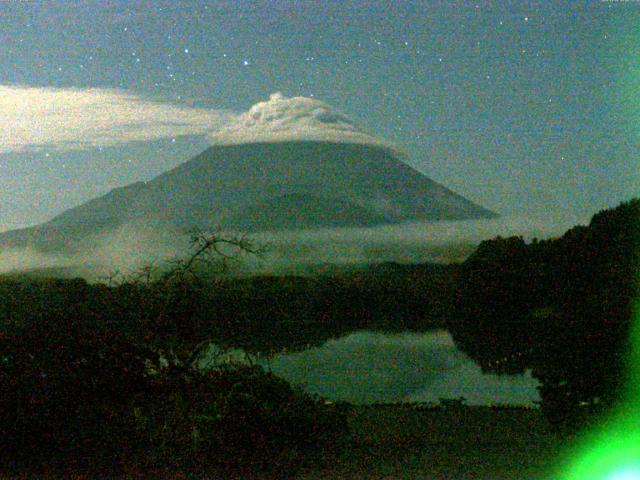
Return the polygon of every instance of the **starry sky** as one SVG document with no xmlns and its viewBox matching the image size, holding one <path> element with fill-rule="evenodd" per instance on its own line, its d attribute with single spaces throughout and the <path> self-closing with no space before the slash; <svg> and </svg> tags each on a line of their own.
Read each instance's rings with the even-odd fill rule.
<svg viewBox="0 0 640 480">
<path fill-rule="evenodd" d="M 278 91 L 287 97 L 302 96 L 316 98 L 340 110 L 366 131 L 404 148 L 413 167 L 470 199 L 504 215 L 541 216 L 562 212 L 585 216 L 638 194 L 640 185 L 639 157 L 640 147 L 640 1 L 495 1 L 284 1 L 221 1 L 13 0 L 0 3 L 0 230 L 35 224 L 113 188 L 152 177 L 202 151 L 208 144 L 205 134 Z"/>
</svg>

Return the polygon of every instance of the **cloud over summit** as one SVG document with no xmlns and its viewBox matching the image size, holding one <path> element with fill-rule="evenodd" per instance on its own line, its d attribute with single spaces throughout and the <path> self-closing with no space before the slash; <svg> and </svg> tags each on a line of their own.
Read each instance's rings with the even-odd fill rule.
<svg viewBox="0 0 640 480">
<path fill-rule="evenodd" d="M 321 101 L 305 97 L 285 97 L 280 93 L 271 94 L 269 100 L 257 103 L 244 113 L 220 109 L 193 108 L 160 101 L 149 100 L 131 92 L 114 89 L 47 88 L 43 87 L 0 85 L 0 154 L 45 148 L 61 150 L 78 150 L 137 141 L 142 142 L 183 135 L 205 135 L 214 145 L 263 142 L 294 141 L 324 141 L 369 144 L 392 147 L 390 144 L 360 129 L 344 114 Z"/>
<path fill-rule="evenodd" d="M 269 100 L 257 103 L 246 112 L 241 114 L 234 120 L 208 135 L 209 140 L 216 145 L 264 142 L 295 141 L 327 141 L 343 143 L 357 143 L 390 146 L 388 143 L 360 129 L 345 115 L 322 101 L 306 97 L 285 97 L 280 93 L 275 93 L 270 96 Z"/>
</svg>

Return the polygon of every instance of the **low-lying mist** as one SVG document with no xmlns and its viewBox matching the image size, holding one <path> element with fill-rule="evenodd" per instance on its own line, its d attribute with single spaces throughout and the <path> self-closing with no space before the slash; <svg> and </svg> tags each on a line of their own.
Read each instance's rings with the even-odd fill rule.
<svg viewBox="0 0 640 480">
<path fill-rule="evenodd" d="M 446 263 L 462 261 L 473 252 L 480 242 L 498 236 L 523 236 L 526 240 L 550 238 L 562 235 L 567 229 L 578 223 L 587 223 L 582 219 L 571 217 L 544 218 L 526 217 L 501 217 L 503 218 L 461 221 L 417 222 L 366 228 L 343 228 L 321 229 L 311 231 L 269 232 L 253 236 L 256 242 L 272 247 L 263 268 L 285 268 L 292 265 L 333 263 L 342 264 L 362 264 L 392 261 L 403 263 L 416 263 L 423 262 Z"/>
<path fill-rule="evenodd" d="M 526 240 L 549 238 L 559 236 L 575 224 L 586 223 L 586 219 L 574 217 L 539 218 L 529 217 L 504 217 L 496 219 L 463 221 L 421 222 L 365 228 L 333 228 L 304 231 L 265 232 L 247 236 L 259 247 L 264 247 L 264 253 L 259 256 L 240 255 L 234 268 L 237 273 L 302 273 L 308 266 L 337 265 L 360 265 L 383 262 L 416 263 L 426 262 L 445 263 L 462 261 L 473 252 L 481 241 L 498 236 L 522 235 Z M 43 253 L 32 247 L 0 250 L 0 273 L 46 270 L 54 272 L 58 268 L 61 274 L 79 276 L 95 281 L 118 272 L 126 274 L 151 263 L 159 265 L 173 258 L 189 255 L 189 235 L 175 230 L 140 224 L 127 224 L 105 234 L 89 237 L 78 243 L 73 253 Z M 221 232 L 222 236 L 234 234 Z"/>
</svg>

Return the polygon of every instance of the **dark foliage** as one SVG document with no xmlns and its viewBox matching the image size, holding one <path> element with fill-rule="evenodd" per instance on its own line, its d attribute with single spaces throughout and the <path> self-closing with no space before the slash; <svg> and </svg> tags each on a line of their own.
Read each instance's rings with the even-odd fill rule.
<svg viewBox="0 0 640 480">
<path fill-rule="evenodd" d="M 541 383 L 542 409 L 558 425 L 577 424 L 587 413 L 613 404 L 620 389 L 639 259 L 636 227 L 640 218 L 640 199 L 595 215 L 588 227 L 575 227 L 559 239 L 527 243 L 521 238 L 499 238 L 483 243 L 463 265 L 386 265 L 334 276 L 225 278 L 194 275 L 182 265 L 155 280 L 150 271 L 116 285 L 90 285 L 80 280 L 0 280 L 0 468 L 0 473 L 93 468 L 95 473 L 164 475 L 168 472 L 220 473 L 223 477 L 261 471 L 280 479 L 310 458 L 326 455 L 346 431 L 345 409 L 308 397 L 272 375 L 254 366 L 227 365 L 205 373 L 195 368 L 201 350 L 212 342 L 261 354 L 287 349 L 302 349 L 362 328 L 391 332 L 449 327 L 457 343 L 488 372 L 515 373 L 531 367 Z"/>
<path fill-rule="evenodd" d="M 195 367 L 201 349 L 238 323 L 217 310 L 217 282 L 177 273 L 158 280 L 131 280 L 116 286 L 91 285 L 79 280 L 0 281 L 0 476 L 26 472 L 59 476 L 70 471 L 84 471 L 96 476 L 142 474 L 158 477 L 171 472 L 245 477 L 258 471 L 283 479 L 303 463 L 330 453 L 345 435 L 346 423 L 343 405 L 331 405 L 291 388 L 286 382 L 255 366 L 225 365 L 205 373 Z"/>
<path fill-rule="evenodd" d="M 0 466 L 2 475 L 21 471 L 54 472 L 94 469 L 94 474 L 177 471 L 268 472 L 283 476 L 301 462 L 322 457 L 337 447 L 346 430 L 344 407 L 313 399 L 257 367 L 227 366 L 206 373 L 195 369 L 200 352 L 212 342 L 225 347 L 240 347 L 255 353 L 302 349 L 363 327 L 387 331 L 418 330 L 443 325 L 450 305 L 454 267 L 386 265 L 377 268 L 336 276 L 227 278 L 174 274 L 153 280 L 150 270 L 117 285 L 89 284 L 81 280 L 0 279 Z"/>
<path fill-rule="evenodd" d="M 22 323 L 4 326 L 0 339 L 0 459 L 0 465 L 5 465 L 4 475 L 21 471 L 54 471 L 58 468 L 120 474 L 133 464 L 157 471 L 223 472 L 251 469 L 263 472 L 278 471 L 282 477 L 312 453 L 329 451 L 331 437 L 343 434 L 346 427 L 342 410 L 293 390 L 287 383 L 256 367 L 228 365 L 206 373 L 179 362 L 161 362 L 158 353 L 147 346 L 142 347 L 103 318 L 87 317 L 87 312 L 80 309 L 65 314 L 35 315 Z"/>
<path fill-rule="evenodd" d="M 598 411 L 613 404 L 618 397 L 624 380 L 623 365 L 628 346 L 629 331 L 639 262 L 638 227 L 640 223 L 640 200 L 634 200 L 595 215 L 587 227 L 574 227 L 559 239 L 526 243 L 520 238 L 499 238 L 484 242 L 462 266 L 456 309 L 450 326 L 456 342 L 488 371 L 514 373 L 530 367 L 542 384 L 540 391 L 542 408 L 555 423 L 579 423 L 588 411 Z"/>
<path fill-rule="evenodd" d="M 229 346 L 239 346 L 254 353 L 267 353 L 284 349 L 297 350 L 321 344 L 331 338 L 339 337 L 357 330 L 366 329 L 388 332 L 421 331 L 445 326 L 453 299 L 456 266 L 393 266 L 390 265 L 346 275 L 308 277 L 283 277 L 269 276 L 240 279 L 228 279 L 222 282 L 215 291 L 199 296 L 206 304 L 200 310 L 208 317 L 201 322 L 218 329 L 212 333 L 219 343 Z"/>
</svg>

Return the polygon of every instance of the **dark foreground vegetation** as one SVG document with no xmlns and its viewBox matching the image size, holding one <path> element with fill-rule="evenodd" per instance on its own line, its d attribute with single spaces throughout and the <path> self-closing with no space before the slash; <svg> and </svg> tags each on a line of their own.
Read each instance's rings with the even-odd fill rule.
<svg viewBox="0 0 640 480">
<path fill-rule="evenodd" d="M 218 285 L 193 274 L 191 258 L 153 280 L 149 277 L 128 280 L 116 286 L 90 285 L 80 280 L 4 280 L 0 285 L 0 477 L 26 473 L 38 478 L 48 475 L 55 477 L 81 472 L 93 477 L 130 475 L 155 478 L 187 472 L 191 475 L 226 478 L 288 477 L 302 466 L 330 458 L 346 432 L 345 407 L 311 397 L 256 365 L 224 364 L 205 372 L 196 367 L 201 352 L 212 340 L 227 341 L 228 336 L 215 336 L 236 324 L 240 319 L 227 317 L 228 311 L 207 316 L 207 310 L 217 302 L 211 292 Z"/>
<path fill-rule="evenodd" d="M 526 243 L 521 237 L 499 238 L 483 242 L 472 256 L 461 267 L 455 314 L 450 317 L 449 328 L 458 344 L 487 371 L 514 373 L 530 368 L 541 383 L 541 407 L 551 421 L 559 427 L 575 428 L 592 416 L 612 406 L 619 400 L 624 384 L 630 380 L 625 373 L 625 363 L 630 350 L 630 331 L 640 263 L 640 200 L 631 200 L 614 209 L 603 211 L 595 215 L 588 226 L 576 226 L 557 239 Z"/>
<path fill-rule="evenodd" d="M 349 431 L 348 440 L 349 450 L 335 457 L 333 463 L 322 468 L 303 468 L 297 477 L 301 480 L 339 479 L 360 480 L 382 479 L 391 480 L 424 479 L 435 480 L 467 479 L 480 480 L 557 480 L 549 474 L 554 468 L 557 455 L 564 439 L 551 429 L 539 409 L 474 407 L 463 406 L 459 408 L 416 408 L 395 404 L 396 405 L 350 406 L 348 418 Z"/>
<path fill-rule="evenodd" d="M 19 472 L 59 475 L 71 471 L 88 471 L 94 474 L 156 476 L 188 471 L 196 475 L 251 478 L 256 472 L 279 479 L 294 474 L 300 467 L 321 468 L 340 452 L 352 449 L 345 405 L 331 404 L 298 391 L 258 366 L 225 364 L 206 372 L 196 368 L 202 352 L 213 342 L 224 348 L 239 347 L 256 356 L 288 349 L 302 349 L 362 328 L 392 332 L 449 328 L 459 346 L 487 371 L 512 374 L 530 368 L 541 382 L 542 413 L 558 427 L 573 430 L 592 415 L 614 403 L 625 378 L 623 372 L 638 261 L 636 228 L 640 219 L 640 200 L 595 215 L 589 226 L 573 228 L 561 238 L 527 243 L 521 238 L 498 238 L 484 243 L 461 265 L 383 265 L 349 273 L 309 277 L 284 276 L 233 278 L 205 275 L 207 262 L 197 263 L 219 239 L 198 237 L 194 256 L 156 275 L 150 270 L 115 284 L 89 284 L 82 280 L 58 280 L 11 276 L 0 279 L 0 477 Z"/>
</svg>

